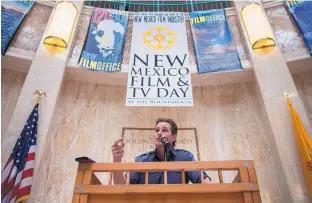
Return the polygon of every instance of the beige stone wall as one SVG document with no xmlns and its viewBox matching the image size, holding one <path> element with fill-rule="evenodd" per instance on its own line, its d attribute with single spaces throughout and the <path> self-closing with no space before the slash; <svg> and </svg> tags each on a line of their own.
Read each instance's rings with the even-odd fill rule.
<svg viewBox="0 0 312 203">
<path fill-rule="evenodd" d="M 301 99 L 304 105 L 305 109 L 310 117 L 311 124 L 312 122 L 312 71 L 307 71 L 309 72 L 303 72 L 299 74 L 293 75 L 293 78 L 298 91 Z"/>
<path fill-rule="evenodd" d="M 43 162 L 37 173 L 35 181 L 39 182 L 37 193 L 32 195 L 30 202 L 70 202 L 72 193 L 77 165 L 74 160 L 77 156 L 87 156 L 98 162 L 107 162 L 111 161 L 110 147 L 113 141 L 122 135 L 122 127 L 151 128 L 157 118 L 163 116 L 173 118 L 177 123 L 179 127 L 188 128 L 197 128 L 197 133 L 201 160 L 227 160 L 254 159 L 260 183 L 262 199 L 266 202 L 283 202 L 280 193 L 280 188 L 276 173 L 275 160 L 271 157 L 272 145 L 268 142 L 272 142 L 265 131 L 254 84 L 250 83 L 245 83 L 230 85 L 203 87 L 194 87 L 194 107 L 190 108 L 182 107 L 176 108 L 154 107 L 125 107 L 124 103 L 126 91 L 125 87 L 118 87 L 80 83 L 69 81 L 65 81 L 58 99 L 51 127 L 48 135 L 46 149 L 43 155 Z M 25 74 L 11 71 L 2 70 L 2 126 L 5 119 L 9 120 L 18 96 L 18 91 L 22 87 Z M 211 174 L 213 178 L 217 183 L 217 174 Z M 2 147 L 6 142 L 6 138 L 2 137 Z M 2 157 L 2 165 L 6 162 L 6 157 Z"/>
<path fill-rule="evenodd" d="M 22 88 L 27 75 L 26 73 L 17 72 L 9 70 L 2 68 L 1 71 L 1 139 L 2 143 L 7 139 L 3 136 L 5 136 L 5 132 L 6 132 L 12 115 L 18 98 L 21 90 Z M 2 167 L 3 165 L 3 160 L 2 162 Z"/>
<path fill-rule="evenodd" d="M 48 144 L 43 165 L 36 173 L 40 173 L 36 181 L 40 181 L 40 188 L 39 193 L 33 196 L 31 202 L 70 202 L 77 165 L 73 159 L 79 156 L 88 156 L 98 162 L 111 162 L 110 144 L 121 135 L 123 127 L 148 128 L 154 127 L 155 119 L 162 116 L 174 118 L 180 128 L 197 128 L 197 133 L 201 160 L 220 160 L 253 159 L 255 162 L 260 183 L 262 199 L 266 202 L 282 202 L 276 174 L 275 160 L 269 155 L 272 150 L 272 140 L 265 131 L 265 118 L 261 114 L 255 83 L 245 83 L 230 85 L 203 87 L 194 88 L 194 107 L 190 108 L 138 107 L 125 107 L 124 102 L 126 88 L 64 81 L 59 97 L 48 137 Z M 1 145 L 5 146 L 8 138 L 4 137 L 7 127 L 27 73 L 23 73 L 2 69 L 2 105 L 1 118 L 2 134 Z M 301 98 L 307 111 L 311 114 L 312 106 L 312 72 L 305 72 L 293 77 Z M 1 156 L 2 167 L 8 157 Z M 216 174 L 211 174 L 215 182 L 217 178 Z M 99 176 L 103 181 L 107 178 Z"/>
</svg>

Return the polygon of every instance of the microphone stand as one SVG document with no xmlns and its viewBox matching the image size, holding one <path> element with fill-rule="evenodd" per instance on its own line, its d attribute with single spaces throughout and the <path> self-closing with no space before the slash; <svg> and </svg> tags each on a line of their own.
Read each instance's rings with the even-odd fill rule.
<svg viewBox="0 0 312 203">
<path fill-rule="evenodd" d="M 166 163 L 168 159 L 167 160 L 168 156 L 168 146 L 166 143 L 164 153 L 164 159 Z"/>
<path fill-rule="evenodd" d="M 164 159 L 166 163 L 168 160 L 168 148 L 170 144 L 169 143 L 167 138 L 166 137 L 162 137 L 164 138 L 161 138 L 161 143 L 163 144 L 164 148 Z"/>
</svg>

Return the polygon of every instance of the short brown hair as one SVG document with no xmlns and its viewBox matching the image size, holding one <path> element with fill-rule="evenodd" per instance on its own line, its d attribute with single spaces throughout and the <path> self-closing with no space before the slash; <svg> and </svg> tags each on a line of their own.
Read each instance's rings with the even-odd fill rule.
<svg viewBox="0 0 312 203">
<path fill-rule="evenodd" d="M 166 122 L 170 124 L 171 132 L 173 134 L 177 134 L 178 130 L 178 128 L 176 124 L 172 119 L 166 118 L 158 118 L 156 122 L 156 125 L 161 122 Z"/>
</svg>

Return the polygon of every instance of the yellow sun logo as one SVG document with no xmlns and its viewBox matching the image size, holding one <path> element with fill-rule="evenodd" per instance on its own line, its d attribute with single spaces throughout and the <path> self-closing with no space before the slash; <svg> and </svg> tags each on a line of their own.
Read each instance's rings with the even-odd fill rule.
<svg viewBox="0 0 312 203">
<path fill-rule="evenodd" d="M 159 49 L 165 49 L 169 48 L 173 44 L 175 40 L 175 36 L 173 32 L 167 28 L 158 26 L 153 28 L 152 28 L 146 32 L 145 31 L 144 37 L 144 41 L 149 47 Z"/>
</svg>

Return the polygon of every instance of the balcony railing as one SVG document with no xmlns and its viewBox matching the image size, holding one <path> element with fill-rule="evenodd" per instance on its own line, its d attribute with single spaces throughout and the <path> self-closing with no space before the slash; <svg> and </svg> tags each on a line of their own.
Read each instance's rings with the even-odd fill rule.
<svg viewBox="0 0 312 203">
<path fill-rule="evenodd" d="M 104 1 L 86 1 L 86 5 L 94 7 L 105 8 L 109 8 L 113 9 L 129 11 L 133 12 L 146 11 L 170 11 L 185 12 L 205 10 L 225 8 L 229 7 L 227 1 L 194 1 L 190 0 L 182 1 L 169 1 L 161 0 L 145 1 L 117 0 L 106 0 Z"/>
</svg>

